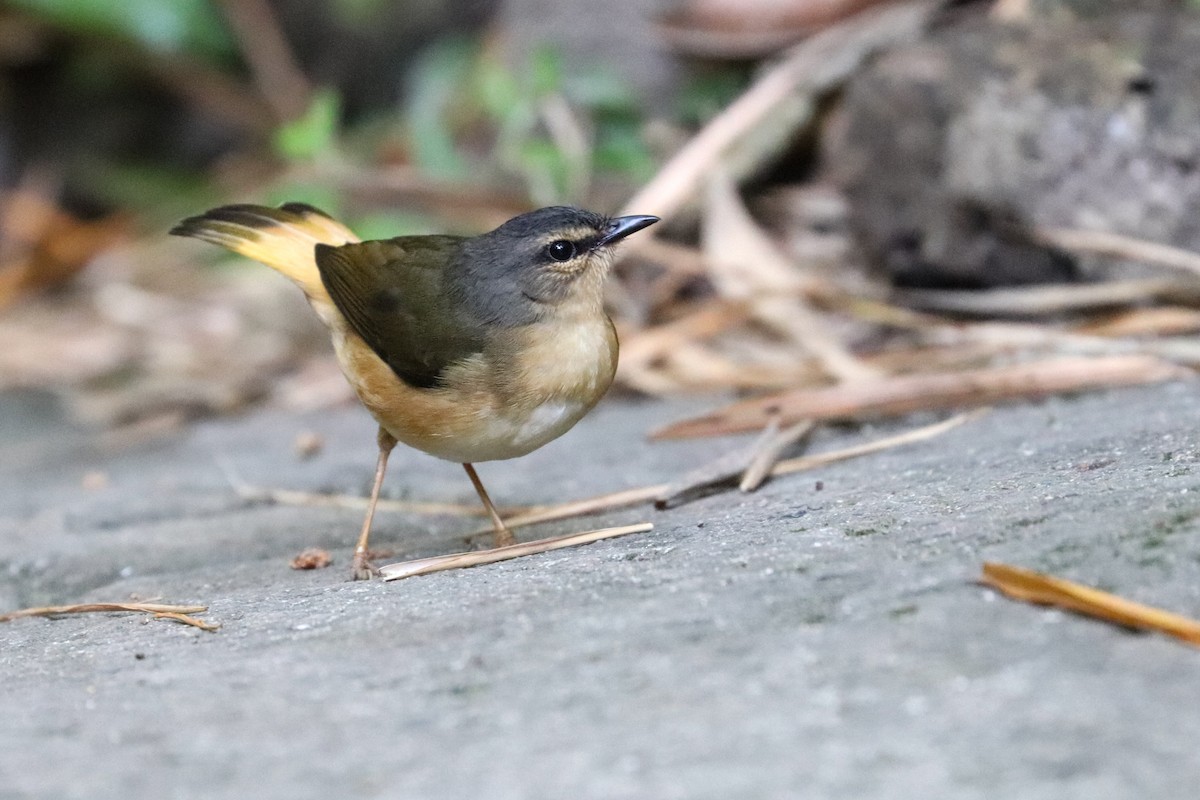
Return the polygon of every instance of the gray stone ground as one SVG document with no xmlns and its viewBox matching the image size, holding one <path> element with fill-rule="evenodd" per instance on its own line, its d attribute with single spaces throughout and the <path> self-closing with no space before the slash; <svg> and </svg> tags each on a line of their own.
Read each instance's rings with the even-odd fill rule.
<svg viewBox="0 0 1200 800">
<path fill-rule="evenodd" d="M 24 620 L 0 626 L 0 795 L 5 798 L 865 798 L 1195 798 L 1200 771 L 1200 651 L 1171 641 L 1001 599 L 973 583 L 983 560 L 999 560 L 1058 573 L 1185 613 L 1200 614 L 1200 410 L 1194 385 L 1176 384 L 1005 409 L 933 441 L 775 481 L 755 495 L 722 494 L 667 512 L 639 509 L 547 526 L 528 536 L 648 519 L 654 532 L 502 564 L 384 584 L 344 580 L 359 513 L 254 504 L 236 498 L 217 463 L 224 458 L 250 483 L 310 490 L 364 491 L 372 470 L 372 427 L 363 411 L 348 409 L 298 418 L 265 412 L 204 424 L 166 441 L 109 451 L 61 425 L 37 398 L 6 398 L 0 420 L 0 606 L 149 597 L 209 604 L 218 634 L 124 614 Z M 563 439 L 524 460 L 481 467 L 500 502 L 547 502 L 668 479 L 734 443 L 718 441 L 648 444 L 644 432 L 697 406 L 612 401 Z M 399 451 L 388 487 L 393 496 L 469 502 L 472 492 L 458 467 Z M 385 514 L 377 540 L 411 555 L 448 551 L 469 521 Z M 924 418 L 867 428 L 825 430 L 814 448 L 841 446 L 922 422 Z M 295 573 L 286 563 L 310 544 L 330 547 L 339 559 L 331 569 Z M 329 446 L 310 462 L 293 456 L 293 438 L 306 429 L 323 434 Z M 107 473 L 108 489 L 80 488 L 91 469 Z"/>
</svg>

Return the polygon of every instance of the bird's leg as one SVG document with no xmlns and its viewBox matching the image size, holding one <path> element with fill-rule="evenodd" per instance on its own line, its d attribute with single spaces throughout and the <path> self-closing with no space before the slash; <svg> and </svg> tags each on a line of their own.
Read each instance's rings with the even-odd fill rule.
<svg viewBox="0 0 1200 800">
<path fill-rule="evenodd" d="M 493 546 L 498 547 L 511 545 L 516 543 L 515 537 L 506 526 L 495 508 L 472 464 L 468 463 L 462 464 L 490 517 L 494 528 L 493 539 Z"/>
<path fill-rule="evenodd" d="M 397 443 L 396 439 L 380 426 L 377 437 L 379 452 L 374 482 L 367 510 L 359 538 L 355 548 L 352 566 L 352 580 L 366 580 L 372 578 L 375 572 L 368 562 L 368 544 L 372 521 L 384 478 L 389 455 Z"/>
</svg>

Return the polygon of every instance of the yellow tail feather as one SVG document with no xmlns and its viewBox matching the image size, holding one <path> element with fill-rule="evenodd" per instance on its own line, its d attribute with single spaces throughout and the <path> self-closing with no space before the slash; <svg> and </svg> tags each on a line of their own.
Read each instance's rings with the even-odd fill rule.
<svg viewBox="0 0 1200 800">
<path fill-rule="evenodd" d="M 277 208 L 253 205 L 229 205 L 213 209 L 201 215 L 185 219 L 171 230 L 170 234 L 194 238 L 216 244 L 275 269 L 299 285 L 311 300 L 329 302 L 329 296 L 321 280 L 314 256 L 315 245 L 322 243 L 336 246 L 360 241 L 358 237 L 343 225 L 317 209 L 302 203 L 289 203 Z"/>
</svg>

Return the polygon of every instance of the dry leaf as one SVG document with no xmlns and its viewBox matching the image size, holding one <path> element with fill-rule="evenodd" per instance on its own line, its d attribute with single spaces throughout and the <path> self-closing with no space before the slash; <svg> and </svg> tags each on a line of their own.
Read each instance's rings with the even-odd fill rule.
<svg viewBox="0 0 1200 800">
<path fill-rule="evenodd" d="M 1013 598 L 1037 604 L 1058 606 L 1082 614 L 1127 627 L 1164 633 L 1200 647 L 1200 622 L 1169 612 L 1128 600 L 1104 591 L 1040 573 L 1003 564 L 989 562 L 983 565 L 982 582 Z"/>
<path fill-rule="evenodd" d="M 333 560 L 329 552 L 321 548 L 312 547 L 304 550 L 293 558 L 290 563 L 290 567 L 294 570 L 309 570 L 325 568 L 332 564 Z"/>
</svg>

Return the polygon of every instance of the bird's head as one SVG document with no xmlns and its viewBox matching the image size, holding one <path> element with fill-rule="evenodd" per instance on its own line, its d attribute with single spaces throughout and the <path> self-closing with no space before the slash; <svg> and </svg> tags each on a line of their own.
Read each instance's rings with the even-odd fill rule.
<svg viewBox="0 0 1200 800">
<path fill-rule="evenodd" d="M 658 221 L 658 216 L 634 215 L 613 218 L 574 207 L 556 206 L 543 208 L 514 217 L 494 230 L 467 240 L 462 245 L 456 272 L 469 283 L 471 293 L 483 307 L 495 309 L 498 303 L 519 305 L 526 313 L 538 316 L 566 306 L 581 305 L 589 310 L 599 310 L 602 302 L 602 285 L 613 259 L 616 247 L 625 237 Z"/>
</svg>

